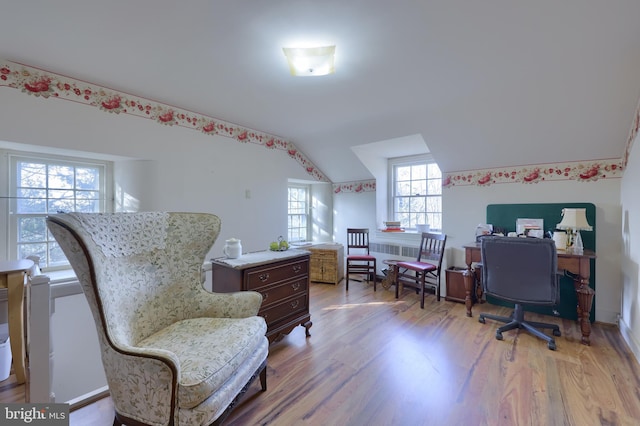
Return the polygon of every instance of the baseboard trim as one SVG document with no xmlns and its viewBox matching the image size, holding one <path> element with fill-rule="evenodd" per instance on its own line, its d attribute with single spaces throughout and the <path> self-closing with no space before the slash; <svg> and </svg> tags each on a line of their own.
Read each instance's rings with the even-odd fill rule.
<svg viewBox="0 0 640 426">
<path fill-rule="evenodd" d="M 637 362 L 640 362 L 640 345 L 635 340 L 631 333 L 629 328 L 625 321 L 621 318 L 620 318 L 618 327 L 623 338 L 625 340 L 631 351 L 635 357 Z"/>
<path fill-rule="evenodd" d="M 71 412 L 77 410 L 86 406 L 94 403 L 102 399 L 111 396 L 108 387 L 109 386 L 105 386 L 83 395 L 66 402 L 69 404 Z"/>
</svg>

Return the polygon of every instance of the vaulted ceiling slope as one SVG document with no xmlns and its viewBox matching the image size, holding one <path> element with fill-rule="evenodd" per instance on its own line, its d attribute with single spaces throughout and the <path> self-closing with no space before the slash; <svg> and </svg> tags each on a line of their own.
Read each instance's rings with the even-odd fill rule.
<svg viewBox="0 0 640 426">
<path fill-rule="evenodd" d="M 527 164 L 622 158 L 640 94 L 640 0 L 483 0 L 353 0 L 187 1 L 153 0 L 89 2 L 83 0 L 35 1 L 0 0 L 0 57 L 228 121 L 290 140 L 334 183 L 372 178 L 351 149 L 419 134 L 445 172 Z M 291 76 L 281 49 L 303 41 L 336 43 L 336 74 L 314 78 Z"/>
</svg>

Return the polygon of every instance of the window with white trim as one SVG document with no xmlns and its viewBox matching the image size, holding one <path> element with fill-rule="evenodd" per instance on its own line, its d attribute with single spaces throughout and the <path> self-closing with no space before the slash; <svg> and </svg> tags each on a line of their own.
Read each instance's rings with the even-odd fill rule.
<svg viewBox="0 0 640 426">
<path fill-rule="evenodd" d="M 299 242 L 308 241 L 310 219 L 309 218 L 309 210 L 310 188 L 308 185 L 295 185 L 289 184 L 288 189 L 288 242 Z"/>
<path fill-rule="evenodd" d="M 9 154 L 11 174 L 10 178 L 9 227 L 9 236 L 8 243 L 10 256 L 20 259 L 32 255 L 40 256 L 40 264 L 42 268 L 54 269 L 69 268 L 68 261 L 52 235 L 48 232 L 45 219 L 47 215 L 62 212 L 107 212 L 108 189 L 107 176 L 111 169 L 109 162 L 63 157 L 45 157 Z"/>
<path fill-rule="evenodd" d="M 438 231 L 442 230 L 442 175 L 440 169 L 431 156 L 415 156 L 411 157 L 395 158 L 389 159 L 390 189 L 390 196 L 389 217 L 396 221 L 400 221 L 403 228 L 410 230 L 414 230 L 418 224 L 429 224 L 431 229 Z"/>
</svg>

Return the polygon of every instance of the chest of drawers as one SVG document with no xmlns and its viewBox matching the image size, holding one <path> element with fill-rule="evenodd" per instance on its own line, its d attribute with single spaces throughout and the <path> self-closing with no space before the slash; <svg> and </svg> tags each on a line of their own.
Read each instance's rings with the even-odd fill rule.
<svg viewBox="0 0 640 426">
<path fill-rule="evenodd" d="M 272 343 L 280 340 L 298 325 L 305 327 L 306 336 L 310 336 L 309 329 L 312 324 L 309 311 L 309 271 L 310 253 L 302 250 L 290 250 L 286 252 L 261 252 L 245 254 L 239 259 L 212 259 L 212 287 L 214 292 L 256 291 L 262 294 L 263 301 L 258 315 L 263 316 L 267 324 L 267 338 Z"/>
</svg>

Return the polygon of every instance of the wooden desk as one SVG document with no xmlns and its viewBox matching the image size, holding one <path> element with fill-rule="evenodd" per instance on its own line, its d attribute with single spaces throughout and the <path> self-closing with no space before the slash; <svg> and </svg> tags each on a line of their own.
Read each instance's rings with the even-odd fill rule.
<svg viewBox="0 0 640 426">
<path fill-rule="evenodd" d="M 581 325 L 582 339 L 582 343 L 586 345 L 590 345 L 590 338 L 591 328 L 590 315 L 595 291 L 589 286 L 590 276 L 590 264 L 591 260 L 596 258 L 595 252 L 591 250 L 584 250 L 584 254 L 575 254 L 558 251 L 558 268 L 570 272 L 578 276 L 574 280 L 575 289 L 577 294 L 577 315 Z M 472 264 L 475 262 L 481 262 L 481 248 L 480 243 L 472 243 L 464 246 L 465 252 L 465 261 L 468 270 L 464 272 L 465 290 L 466 294 L 465 301 L 466 309 L 468 318 L 472 316 L 472 307 L 471 294 L 474 276 L 472 270 Z M 483 288 L 480 284 L 478 292 Z"/>
<path fill-rule="evenodd" d="M 31 260 L 24 259 L 15 261 L 0 261 L 0 288 L 7 288 L 8 294 L 8 324 L 10 343 L 14 369 L 17 384 L 21 384 L 25 382 L 25 355 L 23 302 L 24 298 L 24 289 L 26 273 L 34 266 L 34 262 Z"/>
</svg>

